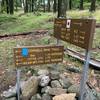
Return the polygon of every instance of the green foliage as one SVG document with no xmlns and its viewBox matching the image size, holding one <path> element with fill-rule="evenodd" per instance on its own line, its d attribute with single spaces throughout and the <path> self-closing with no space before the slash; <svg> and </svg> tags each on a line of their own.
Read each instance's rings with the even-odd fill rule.
<svg viewBox="0 0 100 100">
<path fill-rule="evenodd" d="M 51 23 L 49 27 L 49 25 L 47 21 L 51 18 L 52 18 L 52 14 L 46 13 L 40 13 L 40 15 L 39 16 L 31 14 L 30 12 L 29 14 L 27 14 L 20 16 L 14 15 L 12 16 L 8 15 L 4 15 L 4 14 L 0 16 L 0 34 L 7 34 L 14 33 L 18 32 L 31 31 L 34 29 L 41 29 L 39 28 L 50 29 L 52 27 Z M 45 23 L 46 21 L 47 23 Z"/>
<path fill-rule="evenodd" d="M 12 22 L 18 19 L 16 18 L 18 17 L 13 16 L 9 16 L 9 15 L 2 14 L 1 16 L 0 14 L 0 23 L 6 23 L 12 21 Z"/>
</svg>

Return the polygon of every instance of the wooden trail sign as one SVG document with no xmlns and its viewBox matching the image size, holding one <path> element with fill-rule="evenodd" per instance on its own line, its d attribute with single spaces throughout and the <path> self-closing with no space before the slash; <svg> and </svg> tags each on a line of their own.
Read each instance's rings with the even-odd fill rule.
<svg viewBox="0 0 100 100">
<path fill-rule="evenodd" d="M 95 24 L 97 22 L 93 19 L 64 19 L 56 18 L 54 22 L 54 37 L 58 38 L 56 39 L 60 39 L 62 40 L 70 43 L 80 47 L 88 50 L 92 48 L 93 36 L 94 31 L 95 33 Z"/>
<path fill-rule="evenodd" d="M 29 65 L 48 64 L 62 62 L 63 60 L 64 47 L 62 46 L 41 46 L 37 47 L 31 46 L 27 46 L 29 47 L 22 47 L 14 48 L 14 52 L 15 66 L 17 67 Z"/>
</svg>

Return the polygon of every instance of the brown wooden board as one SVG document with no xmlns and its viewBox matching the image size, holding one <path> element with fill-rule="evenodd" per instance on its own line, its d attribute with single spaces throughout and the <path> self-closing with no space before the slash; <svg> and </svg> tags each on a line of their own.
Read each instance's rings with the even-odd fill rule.
<svg viewBox="0 0 100 100">
<path fill-rule="evenodd" d="M 64 47 L 62 46 L 41 46 L 37 47 L 36 45 L 36 47 L 32 46 L 27 46 L 29 47 L 22 47 L 14 48 L 14 52 L 15 66 L 18 67 L 30 65 L 36 65 L 40 64 L 38 65 L 45 64 L 58 63 L 63 61 L 63 57 Z M 28 54 L 27 56 L 23 56 L 22 53 L 23 48 L 28 50 Z"/>
<path fill-rule="evenodd" d="M 92 47 L 93 37 L 95 30 L 95 23 L 96 23 L 95 19 L 64 19 L 56 18 L 54 22 L 54 37 L 58 38 L 56 39 L 60 39 L 62 40 L 70 43 L 85 49 L 91 49 Z"/>
</svg>

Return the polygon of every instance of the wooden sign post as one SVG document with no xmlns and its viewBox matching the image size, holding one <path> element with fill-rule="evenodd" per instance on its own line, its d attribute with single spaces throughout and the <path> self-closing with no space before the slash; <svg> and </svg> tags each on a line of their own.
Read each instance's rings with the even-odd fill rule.
<svg viewBox="0 0 100 100">
<path fill-rule="evenodd" d="M 17 88 L 18 100 L 20 100 L 20 72 L 19 68 L 23 66 L 36 65 L 49 64 L 62 62 L 63 61 L 64 47 L 62 46 L 37 46 L 39 47 L 35 46 L 37 47 L 31 46 L 27 46 L 29 47 L 20 47 L 14 48 L 14 56 L 15 66 L 16 66 L 18 70 L 17 71 Z"/>
<path fill-rule="evenodd" d="M 62 40 L 66 42 L 68 42 L 82 48 L 86 50 L 85 60 L 84 64 L 82 77 L 80 87 L 80 100 L 84 100 L 85 90 L 86 83 L 87 79 L 89 66 L 90 56 L 90 51 L 92 47 L 93 37 L 95 30 L 95 25 L 96 21 L 93 19 L 63 19 L 57 18 L 56 20 L 55 18 L 54 27 L 54 37 L 56 37 L 58 39 Z"/>
</svg>

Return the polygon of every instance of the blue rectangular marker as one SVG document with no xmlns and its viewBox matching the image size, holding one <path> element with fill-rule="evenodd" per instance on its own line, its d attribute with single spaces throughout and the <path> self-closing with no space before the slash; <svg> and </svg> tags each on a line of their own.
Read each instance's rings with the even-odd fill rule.
<svg viewBox="0 0 100 100">
<path fill-rule="evenodd" d="M 22 48 L 22 50 L 21 54 L 23 57 L 27 57 L 28 55 L 28 48 Z"/>
</svg>

